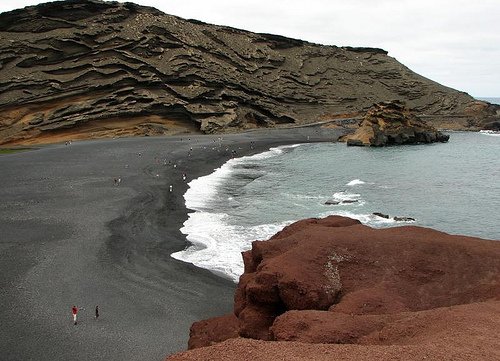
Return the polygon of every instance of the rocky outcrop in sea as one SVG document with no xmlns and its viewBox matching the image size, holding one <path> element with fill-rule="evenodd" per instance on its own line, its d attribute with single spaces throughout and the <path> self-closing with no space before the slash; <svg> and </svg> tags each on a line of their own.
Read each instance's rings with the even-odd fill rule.
<svg viewBox="0 0 500 361">
<path fill-rule="evenodd" d="M 249 350 L 253 350 L 253 359 L 273 360 L 273 355 L 281 354 L 284 358 L 306 354 L 308 359 L 328 360 L 326 356 L 347 354 L 346 359 L 380 359 L 381 355 L 396 355 L 404 353 L 406 361 L 425 358 L 468 360 L 476 358 L 492 360 L 499 355 L 496 336 L 500 330 L 500 242 L 447 234 L 423 227 L 409 226 L 380 229 L 370 228 L 353 219 L 337 216 L 331 216 L 323 219 L 309 219 L 297 222 L 285 228 L 267 241 L 254 241 L 250 250 L 243 253 L 245 272 L 240 278 L 236 294 L 233 314 L 192 324 L 189 346 L 193 351 L 169 357 L 169 360 L 192 360 L 205 357 L 215 360 L 222 360 Z M 347 353 L 344 345 L 351 345 Z"/>
<path fill-rule="evenodd" d="M 498 119 L 498 106 L 475 100 L 466 93 L 451 89 L 418 75 L 380 49 L 321 45 L 270 34 L 258 34 L 223 26 L 212 25 L 165 14 L 155 9 L 130 3 L 105 2 L 96 0 L 69 0 L 43 4 L 0 14 L 0 144 L 40 143 L 74 139 L 142 135 L 157 135 L 190 132 L 228 132 L 259 127 L 293 126 L 329 121 L 334 125 L 344 126 L 375 103 L 398 98 L 420 114 L 425 114 L 435 126 L 455 129 L 482 129 L 484 122 L 489 124 Z"/>
<path fill-rule="evenodd" d="M 411 144 L 442 142 L 448 142 L 449 136 L 442 133 L 422 119 L 418 117 L 406 107 L 404 103 L 400 101 L 391 101 L 378 103 L 372 106 L 368 111 L 353 134 L 349 134 L 341 138 L 341 141 L 345 141 L 348 146 L 381 146 Z"/>
</svg>

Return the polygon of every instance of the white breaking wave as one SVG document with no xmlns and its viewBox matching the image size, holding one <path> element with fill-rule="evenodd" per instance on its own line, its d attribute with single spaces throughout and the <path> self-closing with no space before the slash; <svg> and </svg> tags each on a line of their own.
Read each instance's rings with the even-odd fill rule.
<svg viewBox="0 0 500 361">
<path fill-rule="evenodd" d="M 346 201 L 359 200 L 361 195 L 360 194 L 352 193 L 348 193 L 343 191 L 341 192 L 337 192 L 333 194 L 333 199 L 337 201 Z"/>
<path fill-rule="evenodd" d="M 228 224 L 229 216 L 225 214 L 221 214 L 198 211 L 188 215 L 189 217 L 180 231 L 188 236 L 185 237 L 192 244 L 184 250 L 170 255 L 176 259 L 193 264 L 197 266 L 226 276 L 238 283 L 239 276 L 243 273 L 244 267 L 241 252 L 250 249 L 252 241 L 257 240 L 267 239 L 279 231 L 292 222 L 284 222 L 280 224 L 264 224 L 250 227 L 240 226 L 236 226 Z"/>
<path fill-rule="evenodd" d="M 283 146 L 272 148 L 268 151 L 254 155 L 230 159 L 226 163 L 209 175 L 198 178 L 188 183 L 189 187 L 184 197 L 187 208 L 196 211 L 189 214 L 181 230 L 191 244 L 184 250 L 170 254 L 173 258 L 225 275 L 237 282 L 239 277 L 243 272 L 243 263 L 241 252 L 250 249 L 252 241 L 259 239 L 267 239 L 293 221 L 276 224 L 263 224 L 249 227 L 229 225 L 229 215 L 220 213 L 212 213 L 209 206 L 212 200 L 218 195 L 219 189 L 235 170 L 238 165 L 252 161 L 265 159 L 280 155 L 286 148 L 297 148 L 300 144 L 295 145 Z"/>
<path fill-rule="evenodd" d="M 359 179 L 355 179 L 346 184 L 348 186 L 353 186 L 367 183 Z"/>
<path fill-rule="evenodd" d="M 492 136 L 500 136 L 500 132 L 496 131 L 488 130 L 482 130 L 478 132 L 481 134 Z"/>
<path fill-rule="evenodd" d="M 325 197 L 322 195 L 313 195 L 303 194 L 285 193 L 281 193 L 282 196 L 290 199 L 307 200 L 323 200 Z"/>
<path fill-rule="evenodd" d="M 197 178 L 188 183 L 189 188 L 184 195 L 185 202 L 188 209 L 202 211 L 218 192 L 218 188 L 229 178 L 234 171 L 236 166 L 249 161 L 250 160 L 260 160 L 277 156 L 283 153 L 284 149 L 289 148 L 295 148 L 301 145 L 296 143 L 295 145 L 283 146 L 272 148 L 268 151 L 254 155 L 231 159 L 217 169 L 211 174 Z"/>
<path fill-rule="evenodd" d="M 350 193 L 343 191 L 339 192 L 337 192 L 332 195 L 331 200 L 338 202 L 339 202 L 343 205 L 362 206 L 365 204 L 365 201 L 361 199 L 361 195 L 356 193 Z"/>
</svg>

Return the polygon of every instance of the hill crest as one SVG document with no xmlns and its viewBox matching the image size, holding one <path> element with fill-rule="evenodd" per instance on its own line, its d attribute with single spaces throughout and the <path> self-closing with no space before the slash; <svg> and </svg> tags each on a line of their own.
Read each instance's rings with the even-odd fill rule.
<svg viewBox="0 0 500 361">
<path fill-rule="evenodd" d="M 130 3 L 106 2 L 95 0 L 73 0 L 41 4 L 0 14 L 0 144 L 24 144 L 60 141 L 72 139 L 140 135 L 155 135 L 188 132 L 228 132 L 259 127 L 294 126 L 357 116 L 377 102 L 398 99 L 406 102 L 411 109 L 432 119 L 438 127 L 461 129 L 480 129 L 484 120 L 496 116 L 497 108 L 475 100 L 465 93 L 448 88 L 416 74 L 380 49 L 325 46 L 271 34 L 259 34 L 224 26 L 213 25 L 165 14 L 158 10 Z"/>
</svg>

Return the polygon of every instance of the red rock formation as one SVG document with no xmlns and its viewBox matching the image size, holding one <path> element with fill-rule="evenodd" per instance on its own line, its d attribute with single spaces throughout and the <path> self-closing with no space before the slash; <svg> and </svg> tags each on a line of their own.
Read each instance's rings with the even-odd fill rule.
<svg viewBox="0 0 500 361">
<path fill-rule="evenodd" d="M 190 331 L 190 338 L 188 344 L 188 348 L 191 349 L 202 347 L 220 342 L 232 338 L 238 337 L 239 323 L 238 319 L 232 313 L 221 317 L 217 317 L 196 322 L 192 325 Z"/>
<path fill-rule="evenodd" d="M 241 338 L 231 339 L 213 346 L 200 348 L 168 357 L 167 361 L 222 360 L 250 360 L 265 361 L 286 360 L 345 361 L 402 360 L 406 361 L 421 360 L 459 361 L 463 360 L 474 361 L 496 361 L 500 359 L 500 349 L 498 345 L 498 336 L 500 332 L 500 301 L 490 301 L 442 308 L 432 310 L 408 313 L 408 317 L 398 322 L 394 322 L 360 340 L 359 344 L 311 344 L 306 342 L 306 327 L 302 327 L 302 332 L 296 341 L 265 341 Z M 322 335 L 327 336 L 328 331 L 332 332 L 333 324 L 329 323 L 326 329 L 320 329 Z"/>
<path fill-rule="evenodd" d="M 374 345 L 399 345 L 399 352 L 390 347 L 392 356 L 410 350 L 419 358 L 425 354 L 436 358 L 446 348 L 445 359 L 471 359 L 481 344 L 487 349 L 479 359 L 492 360 L 499 354 L 494 335 L 500 331 L 500 243 L 471 237 L 455 236 L 422 227 L 409 226 L 384 229 L 375 229 L 362 225 L 358 221 L 338 216 L 331 216 L 324 219 L 309 219 L 290 225 L 267 241 L 254 241 L 251 251 L 244 252 L 245 272 L 241 277 L 235 297 L 235 313 L 239 321 L 239 335 L 246 338 L 277 341 L 289 341 L 289 349 L 282 352 L 300 353 L 293 341 L 309 343 Z M 236 336 L 236 334 L 222 334 L 217 331 L 232 328 L 222 324 L 235 325 L 233 316 L 224 320 L 218 319 L 196 325 L 196 334 L 205 334 L 205 340 L 190 342 L 190 346 L 197 347 Z M 281 342 L 274 342 L 270 345 L 241 340 L 223 343 L 242 350 L 252 347 L 263 350 L 256 359 L 271 360 L 270 354 L 284 348 Z M 372 359 L 380 358 L 381 350 L 371 346 L 370 351 L 358 347 L 351 349 L 355 354 Z M 321 360 L 317 353 L 339 352 L 344 349 L 338 345 L 330 348 L 323 345 L 312 351 Z M 215 346 L 217 356 L 213 360 L 228 359 L 226 347 Z M 188 360 L 199 353 L 188 354 L 175 360 Z M 462 357 L 449 358 L 462 348 Z"/>
</svg>

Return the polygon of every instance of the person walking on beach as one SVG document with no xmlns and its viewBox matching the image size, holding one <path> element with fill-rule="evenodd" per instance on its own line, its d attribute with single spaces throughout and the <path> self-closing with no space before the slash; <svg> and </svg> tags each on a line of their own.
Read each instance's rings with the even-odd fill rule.
<svg viewBox="0 0 500 361">
<path fill-rule="evenodd" d="M 72 312 L 74 323 L 74 325 L 77 325 L 77 317 L 78 309 L 74 304 L 72 308 Z"/>
<path fill-rule="evenodd" d="M 96 305 L 95 310 L 95 319 L 97 320 L 99 317 L 99 307 L 100 306 Z"/>
</svg>

